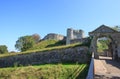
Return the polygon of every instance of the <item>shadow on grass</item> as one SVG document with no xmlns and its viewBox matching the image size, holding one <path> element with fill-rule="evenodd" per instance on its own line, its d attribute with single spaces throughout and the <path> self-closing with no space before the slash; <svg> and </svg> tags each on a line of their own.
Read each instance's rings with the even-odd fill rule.
<svg viewBox="0 0 120 79">
<path fill-rule="evenodd" d="M 79 74 L 76 78 L 77 79 L 85 79 L 87 75 L 89 67 L 89 65 L 87 65 Z"/>
<path fill-rule="evenodd" d="M 85 79 L 87 75 L 89 66 L 88 64 L 86 65 L 83 64 L 83 65 L 77 67 L 74 71 L 68 78 L 69 79 Z"/>
<path fill-rule="evenodd" d="M 46 48 L 51 47 L 64 45 L 66 44 L 66 41 L 64 40 L 62 40 L 55 43 L 56 44 L 51 44 L 47 46 L 46 47 Z"/>
</svg>

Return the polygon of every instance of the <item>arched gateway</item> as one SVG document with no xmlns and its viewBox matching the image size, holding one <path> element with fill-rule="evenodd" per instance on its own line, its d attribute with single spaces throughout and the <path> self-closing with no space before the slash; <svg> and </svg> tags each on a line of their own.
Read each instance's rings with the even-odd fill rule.
<svg viewBox="0 0 120 79">
<path fill-rule="evenodd" d="M 97 39 L 101 37 L 106 37 L 111 39 L 111 44 L 112 54 L 112 58 L 115 59 L 119 59 L 120 57 L 120 32 L 117 31 L 107 26 L 103 25 L 101 25 L 101 26 L 94 30 L 95 31 L 89 32 L 89 34 L 92 38 L 91 47 L 92 52 L 94 52 L 94 56 L 95 58 L 99 58 L 99 54 L 97 52 Z"/>
</svg>

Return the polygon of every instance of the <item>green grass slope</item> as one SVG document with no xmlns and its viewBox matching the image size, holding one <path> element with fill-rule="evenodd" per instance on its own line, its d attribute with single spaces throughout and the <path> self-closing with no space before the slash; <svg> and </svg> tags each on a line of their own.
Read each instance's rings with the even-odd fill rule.
<svg viewBox="0 0 120 79">
<path fill-rule="evenodd" d="M 61 41 L 53 40 L 44 40 L 42 41 L 41 41 L 33 46 L 33 47 L 28 50 L 32 50 L 41 49 L 45 48 L 57 46 L 65 45 L 65 41 Z"/>
<path fill-rule="evenodd" d="M 38 49 L 30 50 L 24 52 L 14 53 L 0 54 L 0 57 L 13 56 L 13 55 L 26 54 L 35 53 L 47 51 L 55 50 L 62 49 L 71 48 L 79 46 L 81 46 L 81 44 L 80 43 L 76 43 L 74 44 L 67 45 L 55 46 L 50 46 L 52 47 Z"/>
<path fill-rule="evenodd" d="M 0 68 L 0 79 L 77 79 L 75 78 L 79 77 L 79 79 L 85 79 L 86 76 L 88 71 L 85 70 L 88 70 L 88 65 L 86 64 L 55 64 L 57 65 L 53 64 L 46 64 L 48 65 L 33 66 L 22 67 L 6 68 Z"/>
<path fill-rule="evenodd" d="M 4 68 L 0 68 L 0 79 L 85 79 L 88 72 L 88 69 L 89 65 L 87 64 L 48 64 L 44 65 L 30 66 L 22 67 L 24 66 L 18 67 L 17 68 L 17 63 L 14 67 Z M 62 49 L 71 48 L 79 46 L 87 46 L 80 43 L 73 44 L 67 45 L 66 46 L 64 41 L 49 40 L 45 40 L 43 41 L 42 41 L 37 44 L 32 48 L 25 52 L 16 53 L 2 54 L 0 56 L 1 57 L 17 55 L 22 54 L 36 53 L 45 51 L 49 51 L 53 50 Z"/>
</svg>

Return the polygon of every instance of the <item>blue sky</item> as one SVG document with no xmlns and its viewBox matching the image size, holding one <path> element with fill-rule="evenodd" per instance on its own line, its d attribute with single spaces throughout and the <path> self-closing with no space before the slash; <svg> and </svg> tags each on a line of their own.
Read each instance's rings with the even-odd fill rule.
<svg viewBox="0 0 120 79">
<path fill-rule="evenodd" d="M 7 45 L 9 51 L 14 50 L 15 50 L 14 45 L 18 38 L 19 37 L 32 34 L 37 33 L 43 38 L 46 34 L 51 33 L 56 33 L 64 35 L 66 35 L 66 32 L 67 28 L 81 29 L 84 30 L 86 36 L 87 35 L 89 34 L 87 33 L 95 29 L 101 25 L 104 24 L 110 26 L 120 25 L 120 0 L 0 0 L 0 45 Z"/>
</svg>

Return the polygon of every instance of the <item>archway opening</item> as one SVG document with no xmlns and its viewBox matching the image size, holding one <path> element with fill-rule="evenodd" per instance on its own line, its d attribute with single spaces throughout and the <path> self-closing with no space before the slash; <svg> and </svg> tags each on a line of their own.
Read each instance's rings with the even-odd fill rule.
<svg viewBox="0 0 120 79">
<path fill-rule="evenodd" d="M 113 55 L 113 51 L 112 47 L 113 49 L 112 44 L 112 39 L 108 37 L 104 36 L 97 38 L 97 52 L 99 56 L 110 57 L 111 57 L 112 60 Z"/>
</svg>

